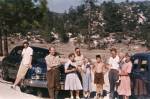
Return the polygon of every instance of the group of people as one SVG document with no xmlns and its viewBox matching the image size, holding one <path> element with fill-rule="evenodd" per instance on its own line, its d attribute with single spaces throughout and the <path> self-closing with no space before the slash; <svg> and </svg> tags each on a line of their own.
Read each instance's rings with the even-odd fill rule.
<svg viewBox="0 0 150 99">
<path fill-rule="evenodd" d="M 130 59 L 130 55 L 128 53 L 118 52 L 117 53 L 117 49 L 113 48 L 109 50 L 111 55 L 107 61 L 104 61 L 101 56 L 99 54 L 95 56 L 96 61 L 94 62 L 90 59 L 81 54 L 80 48 L 75 48 L 75 52 L 68 55 L 68 60 L 66 61 L 60 57 L 57 53 L 55 48 L 50 46 L 49 51 L 49 55 L 46 56 L 45 59 L 47 67 L 47 76 L 48 88 L 50 99 L 55 99 L 55 94 L 57 94 L 55 90 L 58 88 L 57 83 L 60 77 L 59 76 L 59 70 L 57 69 L 60 64 L 64 64 L 65 74 L 66 72 L 65 86 L 65 90 L 69 90 L 71 95 L 70 96 L 71 99 L 75 98 L 74 97 L 73 92 L 75 91 L 76 95 L 76 99 L 80 99 L 79 93 L 81 89 L 82 91 L 83 89 L 83 94 L 85 98 L 86 98 L 90 97 L 90 93 L 92 90 L 92 86 L 93 81 L 96 86 L 96 94 L 95 99 L 103 98 L 103 87 L 105 83 L 105 79 L 104 75 L 107 73 L 108 75 L 110 88 L 109 92 L 110 94 L 109 99 L 115 99 L 115 91 L 125 99 L 129 99 L 129 97 L 131 94 L 131 84 L 129 75 L 131 72 L 132 67 L 132 63 Z M 24 45 L 23 43 L 24 47 L 22 54 L 22 60 L 17 76 L 15 83 L 10 87 L 14 88 L 24 77 L 28 69 L 32 67 L 31 63 L 32 59 L 33 51 L 31 47 L 29 47 L 29 43 L 25 42 Z"/>
</svg>

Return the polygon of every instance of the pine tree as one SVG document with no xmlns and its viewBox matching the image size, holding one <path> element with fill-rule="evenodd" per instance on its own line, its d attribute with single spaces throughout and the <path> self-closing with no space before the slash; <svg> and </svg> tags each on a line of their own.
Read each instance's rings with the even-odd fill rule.
<svg viewBox="0 0 150 99">
<path fill-rule="evenodd" d="M 103 16 L 106 24 L 105 25 L 105 31 L 108 32 L 122 32 L 122 11 L 121 13 L 120 8 L 118 4 L 112 2 L 108 2 L 108 3 L 105 2 L 102 4 L 104 12 L 103 10 Z"/>
</svg>

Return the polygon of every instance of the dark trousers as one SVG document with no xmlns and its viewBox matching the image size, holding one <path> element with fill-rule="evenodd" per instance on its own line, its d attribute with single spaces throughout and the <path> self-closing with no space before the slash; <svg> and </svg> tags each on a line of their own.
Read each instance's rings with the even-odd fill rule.
<svg viewBox="0 0 150 99">
<path fill-rule="evenodd" d="M 118 72 L 119 74 L 118 70 L 112 69 L 109 71 L 109 76 L 110 90 L 110 99 L 114 99 L 115 97 L 114 93 L 115 95 L 115 87 L 118 87 L 116 86 L 116 82 L 119 78 L 119 76 Z"/>
<path fill-rule="evenodd" d="M 50 99 L 56 99 L 57 95 L 57 88 L 59 85 L 59 70 L 57 69 L 52 69 L 48 71 L 47 72 L 47 82 L 49 95 Z"/>
</svg>

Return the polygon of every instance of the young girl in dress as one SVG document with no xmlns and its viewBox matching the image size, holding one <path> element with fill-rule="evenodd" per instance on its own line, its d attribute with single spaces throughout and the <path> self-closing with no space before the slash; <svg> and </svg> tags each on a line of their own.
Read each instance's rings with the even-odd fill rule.
<svg viewBox="0 0 150 99">
<path fill-rule="evenodd" d="M 79 91 L 82 90 L 82 86 L 80 81 L 77 75 L 78 68 L 76 64 L 75 58 L 75 54 L 73 53 L 72 53 L 68 55 L 69 60 L 68 61 L 65 65 L 65 73 L 67 73 L 65 83 L 65 90 L 70 90 L 71 95 L 71 99 L 73 99 L 73 91 L 76 91 L 76 99 L 80 99 L 79 95 Z"/>
<path fill-rule="evenodd" d="M 82 72 L 83 87 L 83 94 L 85 98 L 89 98 L 90 96 L 90 92 L 92 88 L 91 84 L 92 82 L 92 78 L 91 71 L 92 65 L 90 59 L 85 58 L 83 62 L 82 69 L 83 74 Z"/>
</svg>

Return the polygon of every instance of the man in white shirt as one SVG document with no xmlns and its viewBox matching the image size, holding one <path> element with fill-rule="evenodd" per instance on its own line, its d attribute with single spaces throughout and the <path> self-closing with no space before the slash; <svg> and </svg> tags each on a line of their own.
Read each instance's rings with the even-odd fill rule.
<svg viewBox="0 0 150 99">
<path fill-rule="evenodd" d="M 115 99 L 114 92 L 115 92 L 116 84 L 116 83 L 119 78 L 119 74 L 118 76 L 119 70 L 119 64 L 120 60 L 118 55 L 117 54 L 117 50 L 114 48 L 113 48 L 109 51 L 111 52 L 111 56 L 108 61 L 108 63 L 110 66 L 109 76 L 110 90 L 110 98 L 108 99 Z"/>
<path fill-rule="evenodd" d="M 28 69 L 32 67 L 32 62 L 33 50 L 30 46 L 29 48 L 29 43 L 28 42 L 24 42 L 23 45 L 24 47 L 22 53 L 22 60 L 18 71 L 16 79 L 14 83 L 11 87 L 11 88 L 15 88 L 19 83 L 22 79 L 24 79 L 25 76 L 28 70 Z"/>
</svg>

